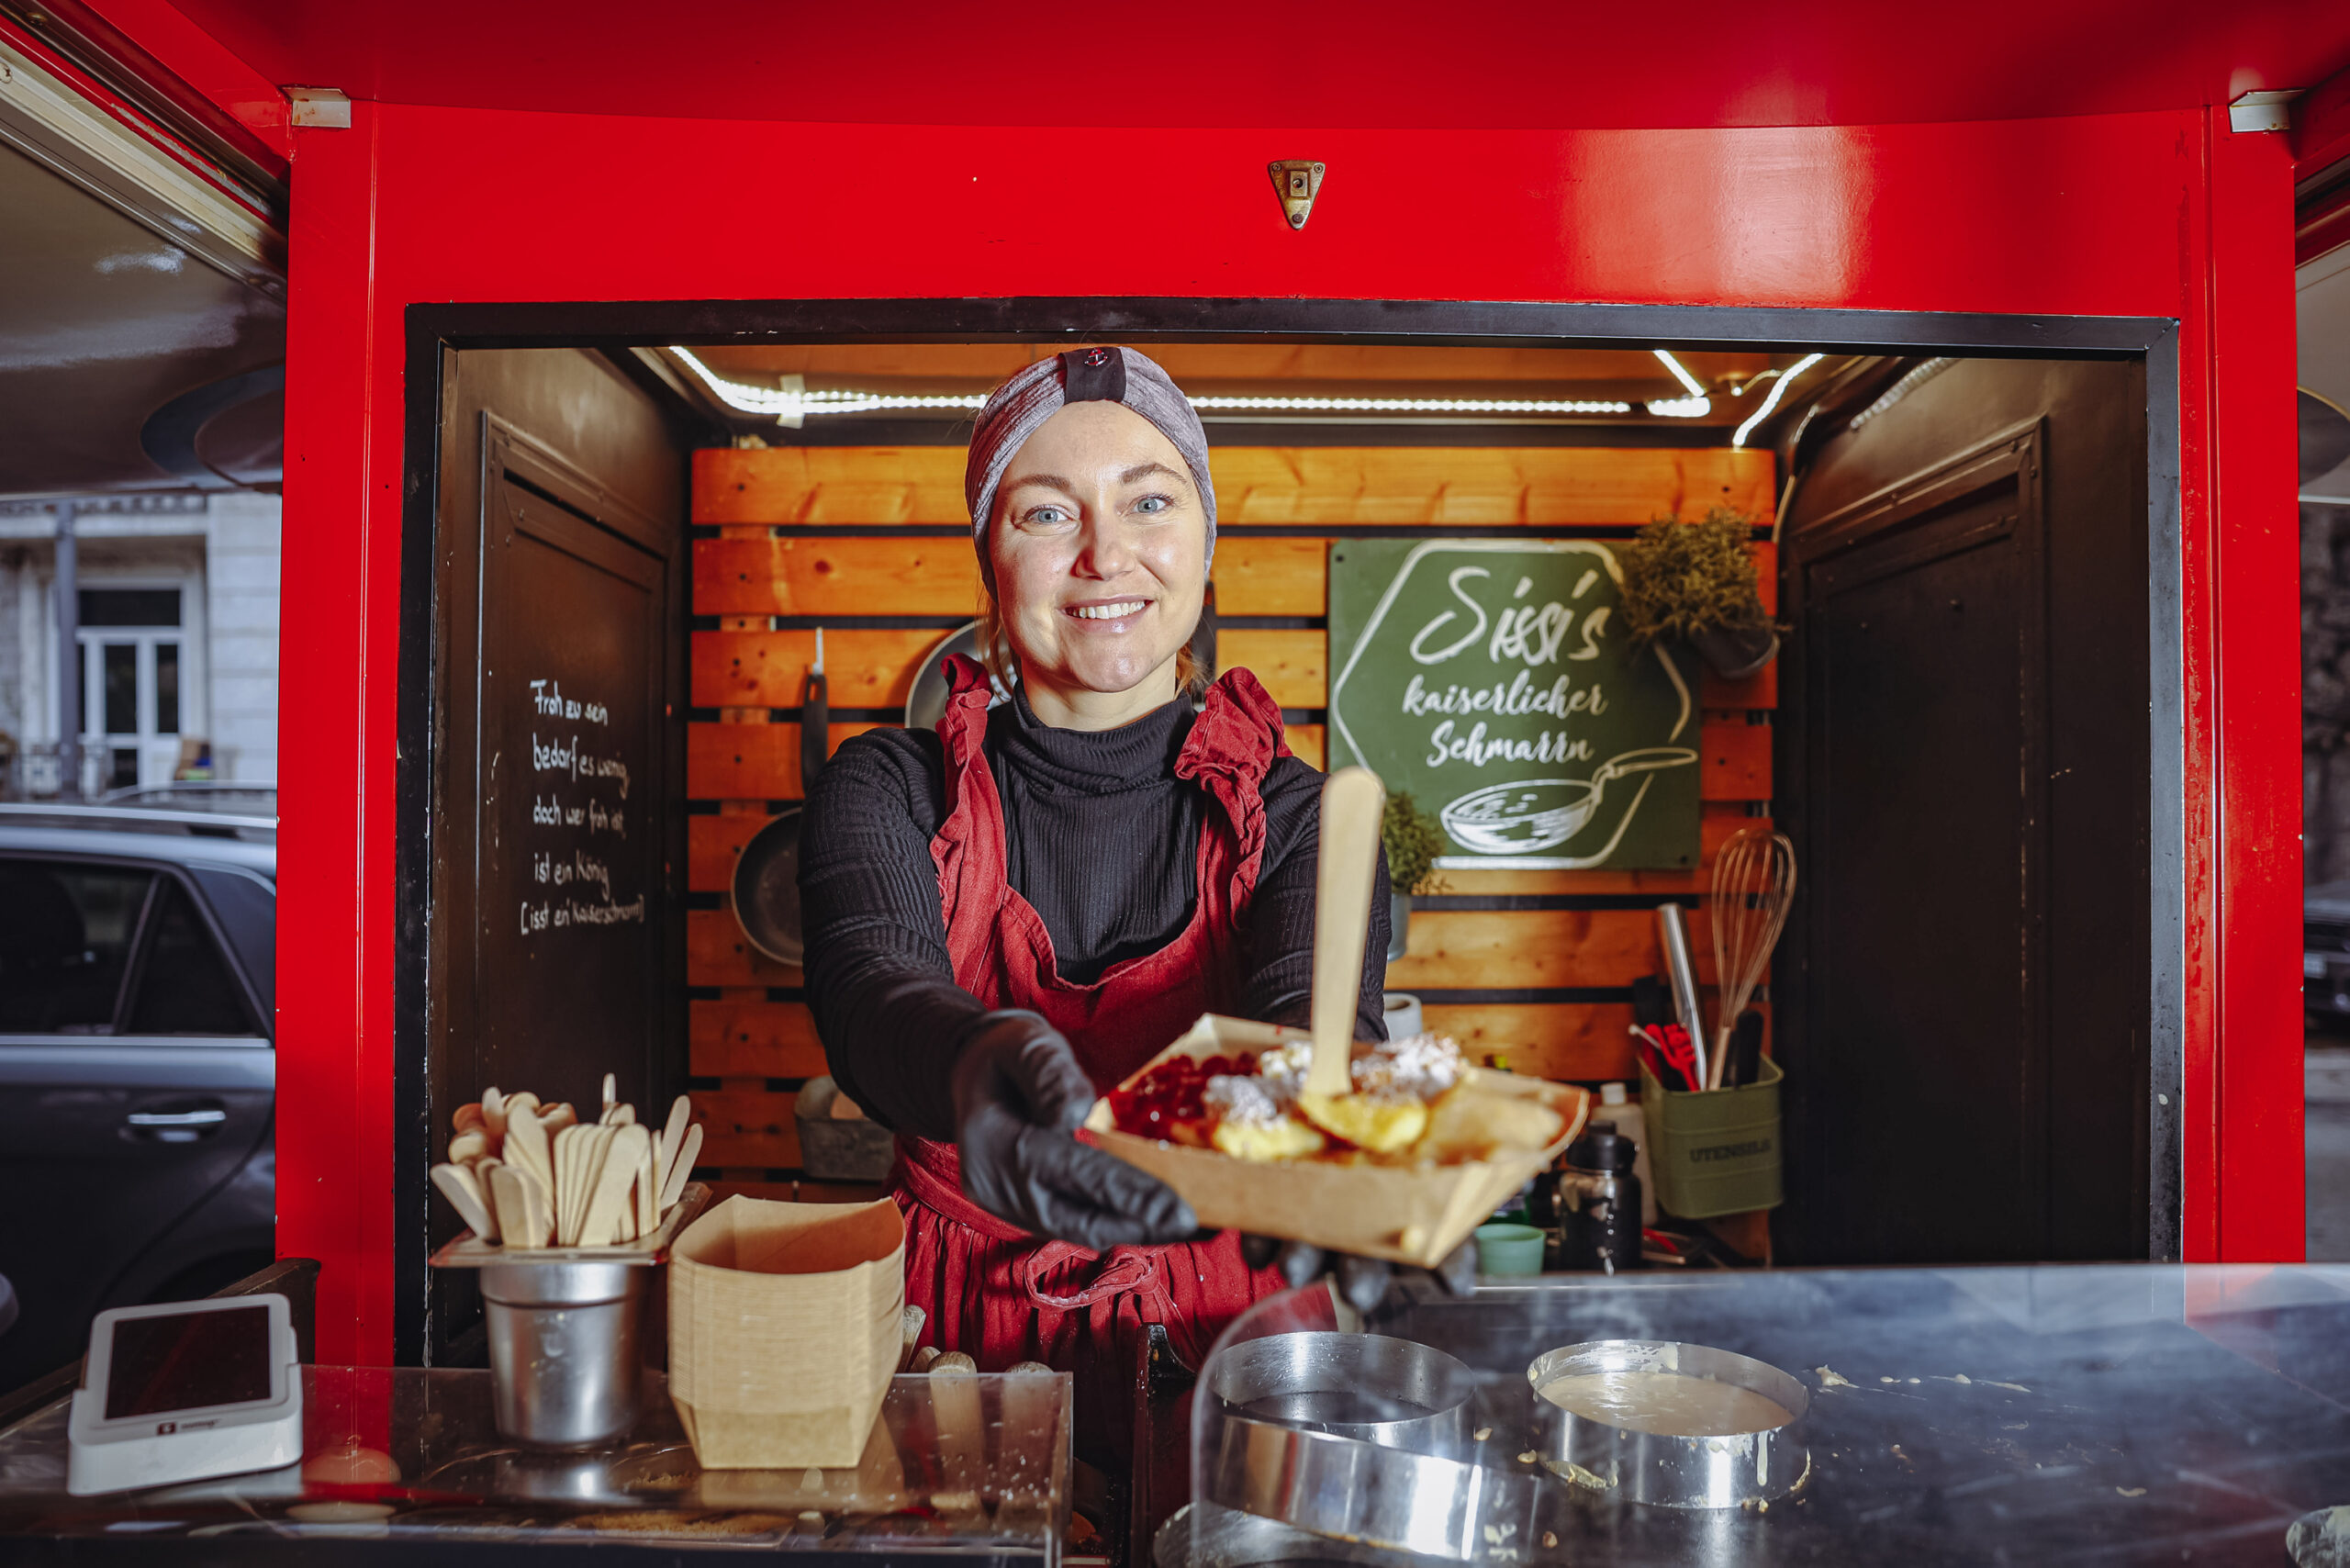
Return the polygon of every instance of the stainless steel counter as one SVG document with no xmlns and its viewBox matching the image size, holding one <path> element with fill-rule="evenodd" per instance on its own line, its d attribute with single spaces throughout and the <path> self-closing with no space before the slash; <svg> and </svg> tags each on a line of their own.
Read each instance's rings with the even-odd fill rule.
<svg viewBox="0 0 2350 1568">
<path fill-rule="evenodd" d="M 575 1455 L 525 1451 L 496 1436 L 487 1372 L 306 1367 L 304 1465 L 187 1485 L 82 1499 L 65 1495 L 66 1410 L 61 1402 L 0 1434 L 0 1562 L 96 1562 L 134 1555 L 151 1562 L 412 1561 L 455 1568 L 474 1558 L 511 1562 L 511 1549 L 527 1544 L 535 1563 L 593 1547 L 595 1562 L 693 1546 L 847 1551 L 869 1561 L 955 1559 L 1057 1563 L 1070 1512 L 1069 1378 L 979 1376 L 979 1426 L 942 1432 L 926 1376 L 896 1377 L 860 1465 L 843 1470 L 705 1471 L 699 1468 L 663 1387 L 647 1389 L 647 1417 L 610 1451 Z M 365 1467 L 397 1479 L 336 1479 Z"/>
<path fill-rule="evenodd" d="M 1474 1463 L 1501 1473 L 1486 1490 L 1521 1501 L 1524 1526 L 1462 1551 L 1474 1561 L 1624 1564 L 2246 1562 L 2305 1563 L 2350 1564 L 2350 1267 L 2055 1266 L 1574 1277 L 1492 1283 L 1466 1301 L 1423 1290 L 1391 1301 L 1365 1327 L 1446 1350 L 1480 1379 Z M 1800 1428 L 1810 1467 L 1800 1486 L 1770 1506 L 1696 1510 L 1652 1506 L 1548 1473 L 1526 1367 L 1546 1350 L 1603 1338 L 1693 1342 L 1757 1358 L 1796 1376 L 1810 1393 Z M 1423 1562 L 1428 1559 L 1245 1528 L 1210 1509 L 1202 1530 L 1161 1541 L 1160 1561 Z M 1222 1439 L 1203 1417 L 1194 1441 L 1218 1453 Z"/>
</svg>

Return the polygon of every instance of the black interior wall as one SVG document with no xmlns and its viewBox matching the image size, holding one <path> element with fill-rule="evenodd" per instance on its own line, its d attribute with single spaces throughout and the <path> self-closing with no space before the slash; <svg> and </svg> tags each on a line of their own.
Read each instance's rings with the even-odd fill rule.
<svg viewBox="0 0 2350 1568">
<path fill-rule="evenodd" d="M 1777 812 L 1806 871 L 1774 981 L 1788 1086 L 1786 1205 L 1776 1221 L 1784 1257 L 1805 1264 L 2143 1257 L 2148 1249 L 2149 687 L 2146 383 L 2143 363 L 1961 360 L 1940 364 L 1818 448 L 1784 522 L 1782 610 L 1795 625 L 1782 675 Z M 1987 799 L 1957 796 L 1955 778 L 1915 777 L 1870 746 L 1901 744 L 1896 731 L 1922 746 L 1997 745 Z M 2012 974 L 2017 989 L 1986 1004 L 1975 988 Z M 1854 727 L 1864 711 L 1886 734 Z"/>
<path fill-rule="evenodd" d="M 677 414 L 599 353 L 564 348 L 442 351 L 431 529 L 408 547 L 431 553 L 427 571 L 409 568 L 407 582 L 430 581 L 430 602 L 405 604 L 424 635 L 404 637 L 403 692 L 429 694 L 426 711 L 403 711 L 402 794 L 424 793 L 423 831 L 401 835 L 399 1108 L 403 1130 L 395 1351 L 402 1362 L 476 1361 L 477 1303 L 464 1271 L 428 1272 L 423 1260 L 461 1225 L 424 1184 L 429 1162 L 447 1143 L 449 1114 L 490 1083 L 591 1106 L 603 1071 L 642 1109 L 682 1091 L 686 1070 L 683 990 L 686 446 Z M 594 953 L 517 942 L 513 909 L 487 907 L 529 845 L 532 773 L 497 752 L 530 743 L 515 722 L 514 650 L 526 647 L 599 661 L 634 711 L 639 774 L 626 790 L 634 836 L 590 842 L 592 852 L 643 879 L 645 923 L 596 933 Z M 614 961 L 629 972 L 611 992 Z"/>
</svg>

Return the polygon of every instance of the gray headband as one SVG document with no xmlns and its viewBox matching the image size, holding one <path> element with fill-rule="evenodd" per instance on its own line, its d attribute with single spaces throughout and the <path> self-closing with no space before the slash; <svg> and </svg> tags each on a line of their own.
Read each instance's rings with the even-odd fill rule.
<svg viewBox="0 0 2350 1568">
<path fill-rule="evenodd" d="M 966 494 L 984 571 L 986 557 L 984 539 L 999 484 L 1014 455 L 1042 424 L 1068 403 L 1094 400 L 1115 401 L 1144 418 L 1166 436 L 1182 456 L 1198 487 L 1206 518 L 1206 561 L 1212 566 L 1217 512 L 1203 428 L 1190 402 L 1158 364 L 1135 350 L 1119 346 L 1074 350 L 1030 364 L 1009 379 L 990 396 L 978 416 L 967 459 Z"/>
</svg>

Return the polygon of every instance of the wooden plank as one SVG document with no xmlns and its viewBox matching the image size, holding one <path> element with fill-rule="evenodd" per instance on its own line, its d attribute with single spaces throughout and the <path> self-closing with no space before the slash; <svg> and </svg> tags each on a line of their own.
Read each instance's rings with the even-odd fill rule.
<svg viewBox="0 0 2350 1568">
<path fill-rule="evenodd" d="M 698 722 L 688 725 L 687 790 L 691 800 L 797 800 L 802 794 L 799 756 L 800 725 L 796 722 L 751 723 Z M 835 723 L 828 726 L 828 746 L 834 751 L 848 737 L 884 726 L 869 722 Z"/>
<path fill-rule="evenodd" d="M 1738 682 L 1724 680 L 1708 667 L 1702 672 L 1699 700 L 1702 708 L 1710 711 L 1741 711 L 1776 708 L 1778 660 L 1774 659 L 1756 674 Z"/>
<path fill-rule="evenodd" d="M 1326 701 L 1326 633 L 1315 630 L 1235 630 L 1218 632 L 1217 658 L 1224 668 L 1248 667 L 1279 705 L 1287 708 L 1318 708 Z"/>
<path fill-rule="evenodd" d="M 960 447 L 776 447 L 751 450 L 711 449 L 694 453 L 692 514 L 694 522 L 711 524 L 968 522 L 962 487 L 967 449 Z"/>
<path fill-rule="evenodd" d="M 686 914 L 687 984 L 698 987 L 800 987 L 803 981 L 800 967 L 777 963 L 757 953 L 744 937 L 731 910 L 687 910 Z"/>
<path fill-rule="evenodd" d="M 763 811 L 735 814 L 688 816 L 688 888 L 694 891 L 724 891 L 731 888 L 735 863 L 744 846 L 771 818 Z"/>
<path fill-rule="evenodd" d="M 1777 546 L 1766 542 L 1750 545 L 1750 553 L 1757 566 L 1759 596 L 1767 612 L 1775 615 L 1778 604 Z"/>
<path fill-rule="evenodd" d="M 1639 523 L 1669 512 L 1694 519 L 1718 503 L 1770 521 L 1774 505 L 1774 461 L 1769 450 L 1707 448 L 1220 447 L 1211 454 L 1221 523 L 1436 524 L 1562 526 Z M 693 512 L 696 522 L 724 524 L 967 524 L 961 447 L 776 447 L 758 451 L 713 450 L 696 454 Z"/>
<path fill-rule="evenodd" d="M 1213 569 L 1219 615 L 1320 616 L 1326 612 L 1327 539 L 1251 536 L 1236 532 L 1220 532 Z"/>
<path fill-rule="evenodd" d="M 815 632 L 759 630 L 701 632 L 691 634 L 691 702 L 694 706 L 795 708 L 801 702 L 804 676 L 815 658 Z M 824 640 L 828 702 L 839 708 L 903 707 L 919 665 L 949 633 L 935 628 L 827 631 Z"/>
<path fill-rule="evenodd" d="M 717 1090 L 691 1090 L 689 1093 L 695 1115 L 704 1128 L 704 1140 L 699 1159 L 702 1164 L 728 1168 L 794 1169 L 801 1163 L 793 1111 L 795 1092 L 771 1091 L 751 1081 L 735 1081 Z"/>
<path fill-rule="evenodd" d="M 1317 770 L 1326 769 L 1326 728 L 1319 724 L 1294 724 L 1284 727 L 1284 739 L 1292 752 Z"/>
<path fill-rule="evenodd" d="M 1410 922 L 1406 955 L 1387 966 L 1387 986 L 1393 990 L 1451 989 L 1509 990 L 1537 988 L 1626 986 L 1641 975 L 1665 973 L 1652 910 L 1415 911 Z M 1689 936 L 1701 981 L 1712 983 L 1713 962 L 1711 928 L 1702 910 L 1688 916 Z"/>
<path fill-rule="evenodd" d="M 1481 1062 L 1498 1053 L 1512 1071 L 1552 1080 L 1586 1081 L 1636 1081 L 1637 1067 L 1628 1031 L 1633 1016 L 1628 1003 L 1617 1004 L 1529 1004 L 1430 1005 L 1425 1008 L 1426 1024 L 1432 1031 L 1455 1037 L 1472 1059 Z"/>
<path fill-rule="evenodd" d="M 843 615 L 976 615 L 981 584 L 975 552 L 967 538 L 771 537 L 763 539 L 706 539 L 694 541 L 693 610 L 699 614 Z"/>
<path fill-rule="evenodd" d="M 1700 734 L 1701 800 L 1710 801 L 1764 801 L 1772 798 L 1772 748 L 1773 726 L 1731 721 L 1703 723 Z"/>
<path fill-rule="evenodd" d="M 696 1000 L 688 1002 L 690 1074 L 705 1078 L 743 1077 L 803 1079 L 822 1075 L 828 1067 L 807 1005 L 795 1002 Z"/>
</svg>

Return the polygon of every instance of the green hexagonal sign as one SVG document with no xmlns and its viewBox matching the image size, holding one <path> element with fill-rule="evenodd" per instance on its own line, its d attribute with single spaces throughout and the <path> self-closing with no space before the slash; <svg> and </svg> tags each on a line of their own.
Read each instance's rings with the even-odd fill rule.
<svg viewBox="0 0 2350 1568">
<path fill-rule="evenodd" d="M 1614 553 L 1599 541 L 1444 539 L 1334 542 L 1329 565 L 1328 765 L 1363 764 L 1438 816 L 1449 845 L 1438 868 L 1657 868 L 1694 867 L 1699 861 L 1696 672 L 1663 643 L 1637 650 L 1621 629 L 1617 604 L 1622 571 Z"/>
</svg>

